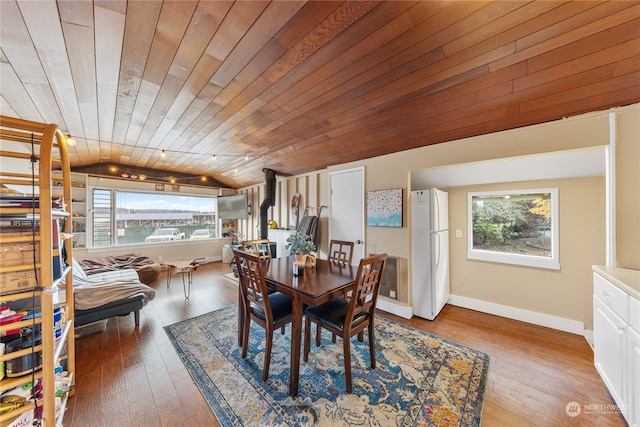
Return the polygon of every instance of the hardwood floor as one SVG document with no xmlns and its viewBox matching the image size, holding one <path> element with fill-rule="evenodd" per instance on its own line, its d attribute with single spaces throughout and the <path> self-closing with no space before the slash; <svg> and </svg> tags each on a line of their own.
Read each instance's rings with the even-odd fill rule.
<svg viewBox="0 0 640 427">
<path fill-rule="evenodd" d="M 170 289 L 166 287 L 164 272 L 153 285 L 158 295 L 141 312 L 139 329 L 134 328 L 133 316 L 109 319 L 76 331 L 82 335 L 76 339 L 76 394 L 70 400 L 64 422 L 66 427 L 161 426 L 215 426 L 219 425 L 166 336 L 163 327 L 237 302 L 237 286 L 222 275 L 231 271 L 228 265 L 217 262 L 200 266 L 196 272 L 189 300 L 185 300 L 181 277 L 174 277 Z M 583 337 L 447 305 L 434 322 L 415 318 L 408 320 L 388 315 L 398 321 L 488 353 L 491 359 L 482 422 L 482 426 L 626 426 L 622 416 L 609 410 L 614 403 L 593 365 L 593 353 Z M 574 401 L 580 404 L 582 412 L 576 417 L 567 416 L 566 405 Z"/>
</svg>

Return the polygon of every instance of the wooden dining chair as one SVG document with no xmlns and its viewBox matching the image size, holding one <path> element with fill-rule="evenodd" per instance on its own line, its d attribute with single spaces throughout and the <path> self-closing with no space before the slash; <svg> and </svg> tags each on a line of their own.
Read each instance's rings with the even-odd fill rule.
<svg viewBox="0 0 640 427">
<path fill-rule="evenodd" d="M 371 367 L 375 370 L 374 314 L 382 276 L 388 254 L 381 254 L 361 259 L 355 281 L 348 293 L 348 298 L 334 298 L 323 304 L 316 307 L 308 307 L 305 311 L 305 328 L 303 360 L 307 362 L 310 349 L 310 330 L 311 322 L 315 323 L 318 329 L 325 328 L 343 339 L 343 344 L 346 390 L 348 394 L 352 392 L 351 358 L 350 353 L 351 338 L 357 334 L 359 341 L 363 341 L 363 331 L 367 327 L 368 333 Z"/>
<path fill-rule="evenodd" d="M 354 242 L 341 240 L 332 239 L 329 244 L 329 250 L 327 260 L 342 265 L 351 265 L 353 257 L 354 246 Z M 321 341 L 321 328 L 318 328 L 316 334 L 316 341 L 318 347 Z M 336 344 L 336 335 L 332 334 L 332 342 Z"/>
<path fill-rule="evenodd" d="M 238 271 L 242 299 L 241 303 L 243 312 L 241 321 L 242 333 L 241 341 L 242 349 L 242 358 L 246 357 L 248 350 L 249 334 L 251 319 L 266 330 L 266 343 L 262 378 L 264 382 L 268 378 L 274 331 L 285 326 L 292 321 L 292 298 L 279 292 L 269 292 L 264 277 L 264 261 L 258 255 L 234 249 L 235 260 Z"/>
<path fill-rule="evenodd" d="M 258 239 L 254 240 L 244 240 L 242 243 L 242 247 L 245 252 L 253 253 L 259 255 L 263 259 L 268 259 L 272 258 L 270 242 L 268 239 Z"/>
<path fill-rule="evenodd" d="M 354 242 L 349 241 L 337 240 L 331 240 L 329 246 L 328 261 L 344 264 L 351 265 L 353 256 L 354 246 Z"/>
</svg>

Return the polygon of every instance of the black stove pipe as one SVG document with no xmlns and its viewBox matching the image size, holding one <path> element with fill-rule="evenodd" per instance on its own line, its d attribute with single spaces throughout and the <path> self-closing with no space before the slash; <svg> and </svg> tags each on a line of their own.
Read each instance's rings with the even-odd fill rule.
<svg viewBox="0 0 640 427">
<path fill-rule="evenodd" d="M 266 189 L 265 192 L 265 198 L 260 206 L 260 239 L 268 239 L 268 208 L 275 205 L 276 177 L 276 172 L 268 168 L 263 168 L 262 170 L 265 174 Z"/>
</svg>

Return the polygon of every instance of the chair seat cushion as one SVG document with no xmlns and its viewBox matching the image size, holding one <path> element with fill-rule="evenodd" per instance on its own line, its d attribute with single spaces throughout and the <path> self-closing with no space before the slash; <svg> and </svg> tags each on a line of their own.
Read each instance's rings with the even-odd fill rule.
<svg viewBox="0 0 640 427">
<path fill-rule="evenodd" d="M 275 292 L 268 295 L 271 307 L 274 322 L 276 323 L 292 315 L 292 298 L 279 292 Z M 263 319 L 266 319 L 264 311 L 261 307 L 252 304 L 251 308 L 254 314 Z"/>
<path fill-rule="evenodd" d="M 305 310 L 305 314 L 309 316 L 313 319 L 317 319 L 327 324 L 339 329 L 343 327 L 346 314 L 349 305 L 349 301 L 343 298 L 338 297 L 316 307 L 309 307 Z"/>
<path fill-rule="evenodd" d="M 349 300 L 339 297 L 331 300 L 317 307 L 309 307 L 305 310 L 305 314 L 317 321 L 328 326 L 338 329 L 343 329 L 347 312 L 349 307 Z M 367 320 L 369 316 L 367 312 L 355 313 L 351 324 L 351 328 L 355 327 Z"/>
</svg>

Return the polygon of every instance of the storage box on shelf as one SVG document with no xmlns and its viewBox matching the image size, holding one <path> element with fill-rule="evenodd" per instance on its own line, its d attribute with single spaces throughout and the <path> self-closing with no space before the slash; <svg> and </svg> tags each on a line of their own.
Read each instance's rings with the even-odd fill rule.
<svg viewBox="0 0 640 427">
<path fill-rule="evenodd" d="M 15 189 L 24 195 L 24 199 L 16 204 L 16 193 L 3 192 L 0 207 L 0 250 L 3 256 L 0 265 L 0 305 L 8 320 L 0 325 L 1 344 L 0 361 L 0 391 L 3 403 L 8 403 L 0 413 L 0 425 L 34 421 L 46 426 L 61 425 L 67 400 L 73 393 L 73 375 L 75 371 L 75 346 L 73 332 L 73 287 L 71 269 L 63 261 L 65 254 L 68 260 L 72 257 L 71 240 L 62 238 L 71 234 L 71 204 L 59 204 L 58 199 L 71 200 L 70 174 L 64 134 L 55 126 L 0 116 L 0 139 L 3 149 L 0 158 L 0 183 L 6 189 Z M 52 178 L 54 168 L 63 185 L 57 186 Z M 33 162 L 38 162 L 37 167 L 31 167 Z M 31 394 L 30 388 L 38 392 Z"/>
</svg>

